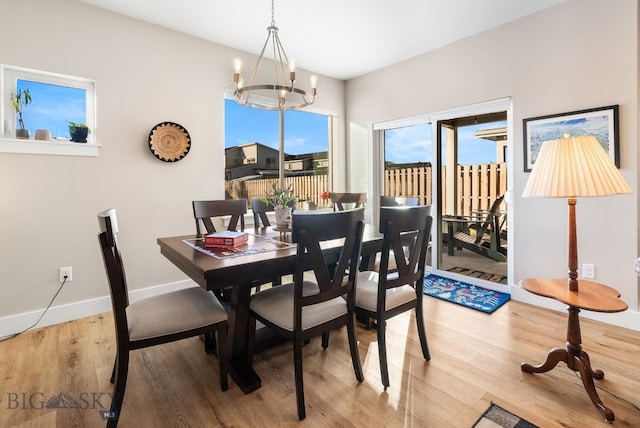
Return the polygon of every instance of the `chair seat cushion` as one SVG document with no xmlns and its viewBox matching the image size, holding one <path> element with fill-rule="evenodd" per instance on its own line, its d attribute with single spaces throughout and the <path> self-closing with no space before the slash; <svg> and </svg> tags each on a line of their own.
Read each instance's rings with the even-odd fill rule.
<svg viewBox="0 0 640 428">
<path fill-rule="evenodd" d="M 358 272 L 356 291 L 356 306 L 365 310 L 373 312 L 377 312 L 377 300 L 379 273 L 371 271 Z M 416 299 L 416 292 L 414 288 L 409 285 L 404 285 L 387 290 L 386 297 L 385 311 L 387 311 L 401 305 L 412 301 Z M 397 276 L 397 274 L 393 274 L 389 277 Z"/>
<path fill-rule="evenodd" d="M 176 333 L 218 323 L 227 319 L 227 313 L 213 293 L 198 287 L 191 287 L 144 299 L 131 304 L 126 308 L 130 340 L 134 341 Z"/>
<path fill-rule="evenodd" d="M 294 283 L 289 283 L 262 291 L 252 296 L 250 308 L 253 312 L 283 329 L 290 331 L 294 331 Z M 346 302 L 342 297 L 338 297 L 331 300 L 302 308 L 302 329 L 305 330 L 321 324 L 344 315 L 348 312 Z M 310 281 L 304 281 L 303 286 L 303 296 L 317 294 L 319 291 L 318 285 L 314 282 Z"/>
</svg>

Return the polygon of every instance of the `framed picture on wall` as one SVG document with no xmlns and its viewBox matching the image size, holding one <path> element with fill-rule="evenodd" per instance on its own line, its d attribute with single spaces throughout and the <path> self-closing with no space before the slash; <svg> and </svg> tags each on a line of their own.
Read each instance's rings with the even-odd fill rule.
<svg viewBox="0 0 640 428">
<path fill-rule="evenodd" d="M 570 136 L 593 135 L 597 138 L 616 166 L 620 168 L 619 142 L 618 105 L 603 107 L 523 119 L 524 167 L 524 172 L 531 172 L 541 146 L 544 141 L 564 138 L 566 134 Z"/>
</svg>

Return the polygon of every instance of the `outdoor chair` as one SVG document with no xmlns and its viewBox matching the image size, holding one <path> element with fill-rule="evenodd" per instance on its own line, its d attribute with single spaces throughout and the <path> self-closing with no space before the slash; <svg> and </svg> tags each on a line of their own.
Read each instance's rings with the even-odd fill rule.
<svg viewBox="0 0 640 428">
<path fill-rule="evenodd" d="M 207 353 L 216 350 L 219 366 L 220 386 L 223 391 L 228 389 L 226 349 L 227 345 L 227 313 L 213 294 L 197 286 L 187 288 L 147 298 L 130 303 L 122 257 L 117 240 L 118 228 L 115 209 L 110 209 L 97 214 L 100 228 L 99 239 L 110 290 L 116 334 L 116 356 L 110 382 L 114 384 L 111 405 L 107 422 L 107 428 L 116 427 L 121 413 L 129 366 L 129 351 L 175 341 L 203 334 Z M 213 343 L 217 333 L 217 345 Z"/>
<path fill-rule="evenodd" d="M 358 262 L 360 255 L 364 226 L 364 208 L 355 210 L 319 213 L 294 213 L 292 221 L 292 242 L 298 244 L 293 282 L 265 290 L 252 296 L 250 303 L 250 331 L 249 357 L 252 362 L 256 319 L 278 334 L 293 341 L 294 368 L 298 418 L 302 420 L 306 415 L 304 395 L 302 363 L 302 347 L 311 337 L 322 335 L 322 348 L 327 349 L 330 331 L 346 325 L 352 362 L 357 381 L 361 383 L 364 379 L 356 341 L 355 320 L 355 292 Z M 343 246 L 331 251 L 323 251 L 320 246 L 323 241 L 345 238 Z M 311 268 L 315 280 L 304 280 L 305 272 Z"/>
<path fill-rule="evenodd" d="M 360 317 L 364 317 L 369 328 L 371 319 L 375 320 L 375 327 L 377 332 L 378 350 L 382 383 L 386 389 L 390 385 L 386 349 L 386 326 L 387 320 L 408 310 L 415 309 L 415 316 L 419 338 L 424 359 L 430 361 L 430 353 L 428 347 L 422 306 L 423 296 L 422 296 L 426 256 L 432 222 L 429 206 L 418 206 L 414 207 L 381 207 L 380 231 L 383 235 L 381 264 L 379 272 L 367 271 L 358 273 L 356 299 L 356 311 Z M 391 258 L 395 260 L 397 271 L 391 274 L 389 267 Z"/>
<path fill-rule="evenodd" d="M 479 211 L 468 217 L 460 216 L 453 218 L 448 218 L 447 222 L 453 222 L 453 227 L 449 228 L 453 236 L 447 238 L 454 241 L 448 243 L 458 248 L 464 248 L 468 250 L 500 262 L 506 262 L 507 249 L 502 245 L 502 241 L 506 236 L 506 232 L 503 228 L 507 216 L 500 212 L 500 207 L 504 199 L 504 195 L 497 198 L 493 203 L 488 211 Z"/>
</svg>

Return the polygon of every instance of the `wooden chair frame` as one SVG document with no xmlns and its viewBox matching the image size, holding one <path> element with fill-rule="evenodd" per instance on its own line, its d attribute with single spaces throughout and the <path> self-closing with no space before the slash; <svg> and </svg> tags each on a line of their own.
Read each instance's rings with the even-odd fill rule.
<svg viewBox="0 0 640 428">
<path fill-rule="evenodd" d="M 382 207 L 380 214 L 380 231 L 383 235 L 382 253 L 379 273 L 363 272 L 359 273 L 356 307 L 357 313 L 368 320 L 370 318 L 375 320 L 378 341 L 381 378 L 385 388 L 389 386 L 389 379 L 386 349 L 386 321 L 403 312 L 414 309 L 419 338 L 424 359 L 431 360 L 430 352 L 428 346 L 423 311 L 423 287 L 426 256 L 432 222 L 429 205 L 412 207 Z M 378 281 L 368 281 L 370 286 L 375 288 L 376 295 L 375 311 L 361 306 L 361 296 L 364 296 L 364 278 L 370 275 Z M 409 286 L 414 297 L 404 303 L 388 308 L 387 299 L 388 293 L 395 289 L 396 293 L 408 291 Z M 393 275 L 389 268 L 392 256 L 395 261 L 396 270 Z"/>
<path fill-rule="evenodd" d="M 113 385 L 112 401 L 107 421 L 107 428 L 115 428 L 119 420 L 122 407 L 128 374 L 130 351 L 175 341 L 195 336 L 203 335 L 205 339 L 205 349 L 209 354 L 216 350 L 219 364 L 220 384 L 222 391 L 228 390 L 228 368 L 226 348 L 228 323 L 226 318 L 222 321 L 187 330 L 152 336 L 147 338 L 136 340 L 131 340 L 129 334 L 129 323 L 127 313 L 129 302 L 127 283 L 121 254 L 116 237 L 118 230 L 115 221 L 115 210 L 105 210 L 98 215 L 99 222 L 102 230 L 98 236 L 103 256 L 103 260 L 109 283 L 116 334 L 116 356 L 110 380 Z"/>
<path fill-rule="evenodd" d="M 254 310 L 254 301 L 261 298 L 261 292 L 253 296 L 250 308 L 250 361 L 253 357 L 253 337 L 257 320 L 280 335 L 293 341 L 296 392 L 298 416 L 301 421 L 306 417 L 303 382 L 302 359 L 302 347 L 311 337 L 322 335 L 322 348 L 327 349 L 330 331 L 346 325 L 348 334 L 351 356 L 356 378 L 361 383 L 364 379 L 356 340 L 355 319 L 355 286 L 357 275 L 357 269 L 362 245 L 364 209 L 323 213 L 294 213 L 292 221 L 292 241 L 297 244 L 297 254 L 293 284 L 286 284 L 275 289 L 267 290 L 263 293 L 286 291 L 288 298 L 293 299 L 292 322 L 292 329 L 283 328 Z M 346 302 L 346 312 L 342 315 L 322 322 L 307 329 L 303 329 L 303 313 L 313 306 L 327 303 L 344 297 Z M 304 278 L 304 273 L 312 269 L 319 292 L 309 295 L 303 294 L 303 289 L 310 284 Z M 320 244 L 324 241 L 345 238 L 344 246 L 332 252 L 323 252 Z"/>
<path fill-rule="evenodd" d="M 241 231 L 245 229 L 245 223 L 244 216 L 247 212 L 247 199 L 231 199 L 229 200 L 194 200 L 192 203 L 194 216 L 196 224 L 196 232 L 198 236 L 203 236 L 203 230 L 201 226 L 204 226 L 204 230 L 208 235 L 217 231 L 211 219 L 216 217 L 231 216 L 227 230 L 232 231 L 237 230 L 239 221 Z"/>
</svg>

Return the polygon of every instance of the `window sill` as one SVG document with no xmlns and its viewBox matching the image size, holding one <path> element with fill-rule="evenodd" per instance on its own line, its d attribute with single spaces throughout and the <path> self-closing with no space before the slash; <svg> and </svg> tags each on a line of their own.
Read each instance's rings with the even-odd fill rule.
<svg viewBox="0 0 640 428">
<path fill-rule="evenodd" d="M 78 143 L 62 140 L 63 141 L 55 140 L 44 141 L 38 140 L 27 140 L 0 138 L 0 153 L 42 154 L 55 155 L 82 156 L 98 156 L 98 150 L 101 146 L 95 143 Z"/>
</svg>

